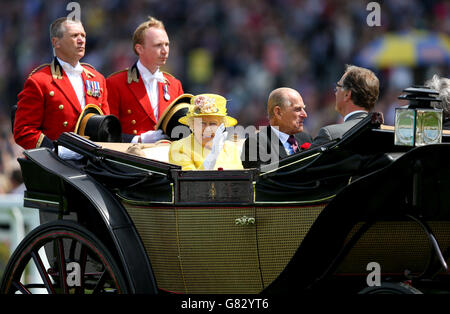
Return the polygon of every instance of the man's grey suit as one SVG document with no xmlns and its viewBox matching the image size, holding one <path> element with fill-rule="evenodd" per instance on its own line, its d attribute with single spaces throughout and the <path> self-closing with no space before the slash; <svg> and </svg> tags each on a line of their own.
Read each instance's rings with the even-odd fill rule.
<svg viewBox="0 0 450 314">
<path fill-rule="evenodd" d="M 314 139 L 311 146 L 318 146 L 338 138 L 340 138 L 349 130 L 359 122 L 363 119 L 368 116 L 368 112 L 358 112 L 349 116 L 345 122 L 340 124 L 336 124 L 330 125 L 323 127 L 319 130 L 318 135 Z"/>
</svg>

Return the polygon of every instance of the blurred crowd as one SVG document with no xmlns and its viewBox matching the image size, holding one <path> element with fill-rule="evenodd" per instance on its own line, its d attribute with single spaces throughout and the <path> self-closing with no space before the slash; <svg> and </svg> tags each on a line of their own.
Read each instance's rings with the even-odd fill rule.
<svg viewBox="0 0 450 314">
<path fill-rule="evenodd" d="M 87 33 L 86 55 L 81 61 L 89 63 L 106 76 L 133 64 L 136 59 L 131 46 L 131 37 L 136 27 L 150 15 L 164 21 L 171 42 L 170 56 L 165 70 L 181 80 L 185 92 L 194 94 L 208 92 L 224 95 L 229 101 L 229 114 L 237 119 L 242 126 L 267 124 L 266 102 L 269 92 L 277 87 L 284 86 L 295 88 L 302 94 L 308 113 L 305 128 L 313 137 L 322 125 L 339 122 L 341 118 L 334 111 L 334 87 L 347 63 L 353 63 L 357 53 L 374 39 L 386 33 L 422 29 L 450 34 L 450 3 L 444 0 L 391 0 L 377 1 L 381 6 L 381 26 L 369 27 L 366 22 L 368 1 L 331 0 L 102 0 L 77 1 L 81 7 L 81 18 Z M 48 32 L 49 23 L 58 17 L 69 15 L 66 6 L 71 1 L 53 0 L 1 0 L 0 5 L 0 114 L 1 129 L 0 193 L 6 193 L 15 187 L 12 178 L 17 165 L 16 157 L 22 153 L 12 138 L 8 108 L 14 104 L 28 74 L 38 65 L 50 62 L 52 53 Z M 436 73 L 448 77 L 448 64 L 420 67 L 372 69 L 381 80 L 380 98 L 376 110 L 384 113 L 386 124 L 393 124 L 393 108 L 402 105 L 397 99 L 403 88 L 422 83 Z"/>
</svg>

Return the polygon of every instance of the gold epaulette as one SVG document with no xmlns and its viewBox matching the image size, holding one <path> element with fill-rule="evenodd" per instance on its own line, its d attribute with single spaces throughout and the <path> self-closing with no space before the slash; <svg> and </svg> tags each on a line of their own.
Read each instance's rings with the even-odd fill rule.
<svg viewBox="0 0 450 314">
<path fill-rule="evenodd" d="M 43 64 L 37 67 L 30 73 L 28 77 L 32 76 L 32 75 L 41 69 L 46 66 L 47 66 L 51 65 L 48 63 L 44 63 L 46 64 Z"/>
<path fill-rule="evenodd" d="M 134 82 L 138 83 L 139 81 L 138 74 L 138 70 L 136 65 L 134 65 L 134 66 L 128 69 L 127 72 L 127 80 L 128 84 L 132 84 L 130 83 Z"/>
<path fill-rule="evenodd" d="M 53 79 L 62 79 L 62 67 L 57 60 L 56 56 L 50 64 L 51 72 Z"/>
<path fill-rule="evenodd" d="M 108 78 L 119 73 L 126 71 L 128 71 L 129 68 L 128 68 L 114 72 L 108 76 Z"/>
</svg>

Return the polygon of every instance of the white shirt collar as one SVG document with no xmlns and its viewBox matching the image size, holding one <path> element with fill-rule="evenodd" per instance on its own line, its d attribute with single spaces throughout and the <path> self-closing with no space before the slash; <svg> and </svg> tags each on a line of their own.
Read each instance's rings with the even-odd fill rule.
<svg viewBox="0 0 450 314">
<path fill-rule="evenodd" d="M 290 135 L 283 132 L 279 130 L 279 129 L 272 126 L 271 127 L 274 132 L 278 137 L 283 144 L 286 143 Z"/>
<path fill-rule="evenodd" d="M 363 110 L 355 110 L 357 111 L 353 111 L 347 114 L 344 118 L 344 122 L 346 122 L 348 118 L 354 114 L 359 113 L 367 113 L 367 111 Z"/>
<path fill-rule="evenodd" d="M 137 66 L 137 67 L 141 76 L 143 80 L 148 82 L 152 79 L 156 79 L 159 82 L 164 82 L 164 77 L 162 73 L 159 69 L 159 66 L 157 69 L 154 73 L 151 73 L 138 59 Z"/>
<path fill-rule="evenodd" d="M 74 67 L 70 64 L 64 61 L 57 57 L 57 59 L 60 64 L 66 72 L 68 74 L 80 74 L 82 73 L 84 68 L 81 66 L 80 62 L 77 63 L 75 67 Z"/>
</svg>

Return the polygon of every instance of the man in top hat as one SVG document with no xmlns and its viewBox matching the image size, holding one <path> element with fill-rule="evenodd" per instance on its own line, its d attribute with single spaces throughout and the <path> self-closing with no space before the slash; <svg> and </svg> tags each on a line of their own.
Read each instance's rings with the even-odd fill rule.
<svg viewBox="0 0 450 314">
<path fill-rule="evenodd" d="M 176 164 L 181 166 L 183 170 L 217 170 L 218 168 L 227 169 L 242 169 L 242 164 L 240 160 L 240 152 L 236 142 L 226 141 L 227 133 L 224 128 L 233 126 L 237 124 L 237 120 L 227 115 L 226 104 L 226 99 L 220 95 L 212 94 L 203 94 L 192 97 L 187 114 L 183 117 L 179 119 L 179 123 L 189 126 L 193 133 L 186 137 L 180 140 L 172 142 L 169 151 L 169 162 Z"/>
<path fill-rule="evenodd" d="M 301 151 L 304 145 L 309 145 L 312 141 L 311 135 L 303 131 L 303 122 L 307 118 L 306 107 L 299 92 L 291 88 L 283 87 L 274 90 L 270 93 L 267 104 L 267 109 L 269 120 L 269 126 L 260 128 L 259 132 L 254 134 L 250 134 L 244 143 L 241 157 L 244 168 L 257 168 L 262 165 L 275 164 L 281 159 Z"/>
<path fill-rule="evenodd" d="M 122 125 L 123 138 L 125 142 L 140 143 L 155 142 L 163 137 L 162 130 L 155 130 L 155 126 L 168 105 L 184 92 L 179 80 L 167 73 L 161 72 L 159 68 L 166 63 L 169 55 L 169 39 L 162 22 L 150 16 L 149 19 L 138 26 L 133 35 L 133 50 L 140 59 L 130 68 L 114 73 L 107 78 L 108 90 L 108 100 L 112 113 L 118 117 Z"/>
<path fill-rule="evenodd" d="M 64 17 L 56 20 L 50 25 L 50 36 L 55 56 L 51 63 L 40 66 L 31 73 L 25 83 L 23 91 L 19 94 L 13 130 L 15 141 L 21 146 L 26 149 L 41 147 L 53 148 L 53 140 L 57 139 L 61 133 L 74 131 L 75 126 L 82 111 L 87 104 L 93 104 L 101 108 L 104 114 L 109 114 L 109 110 L 105 78 L 91 66 L 79 62 L 85 53 L 86 34 L 82 24 L 79 20 L 72 20 Z"/>
</svg>

